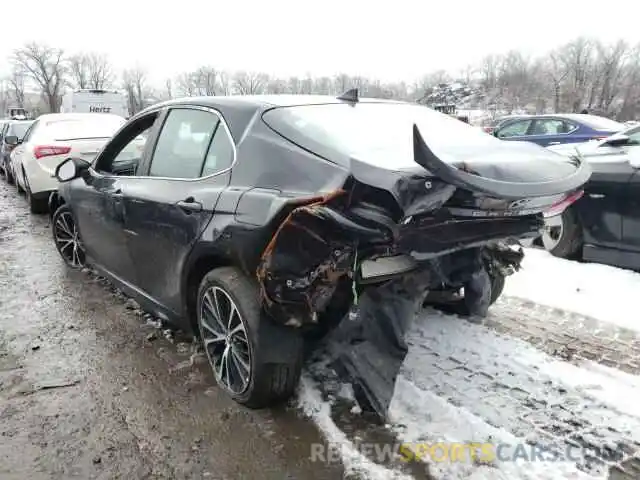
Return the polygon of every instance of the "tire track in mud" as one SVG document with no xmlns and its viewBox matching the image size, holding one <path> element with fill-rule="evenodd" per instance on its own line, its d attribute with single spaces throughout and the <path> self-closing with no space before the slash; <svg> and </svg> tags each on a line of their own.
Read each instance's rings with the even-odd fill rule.
<svg viewBox="0 0 640 480">
<path fill-rule="evenodd" d="M 585 360 L 591 360 L 607 367 L 614 368 L 633 375 L 640 374 L 640 333 L 618 326 L 602 322 L 592 317 L 538 304 L 514 297 L 505 297 L 493 305 L 484 324 L 499 333 L 519 338 L 548 354 L 570 362 L 579 362 Z"/>
</svg>

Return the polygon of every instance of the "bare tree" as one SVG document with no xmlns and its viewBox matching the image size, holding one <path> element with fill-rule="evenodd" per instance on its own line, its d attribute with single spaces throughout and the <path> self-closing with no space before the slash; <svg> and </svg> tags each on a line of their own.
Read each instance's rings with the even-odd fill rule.
<svg viewBox="0 0 640 480">
<path fill-rule="evenodd" d="M 113 68 L 106 54 L 92 52 L 87 55 L 89 78 L 89 88 L 98 89 L 104 89 L 109 87 L 113 84 L 115 75 L 114 74 Z"/>
<path fill-rule="evenodd" d="M 145 100 L 149 92 L 146 83 L 147 73 L 142 67 L 136 67 L 124 71 L 122 76 L 123 80 L 123 86 L 126 91 L 128 99 L 130 113 L 133 115 L 145 108 Z"/>
<path fill-rule="evenodd" d="M 218 73 L 215 68 L 208 66 L 204 66 L 197 69 L 194 73 L 195 82 L 197 90 L 197 94 L 203 96 L 211 96 L 215 95 L 218 88 L 217 78 L 218 80 Z"/>
<path fill-rule="evenodd" d="M 165 96 L 168 100 L 173 98 L 173 83 L 171 79 L 167 78 L 165 82 Z"/>
<path fill-rule="evenodd" d="M 562 89 L 562 83 L 567 76 L 569 72 L 565 64 L 559 59 L 559 52 L 555 51 L 550 53 L 548 60 L 547 70 L 548 76 L 552 83 L 553 99 L 553 108 L 557 114 L 560 110 L 560 105 Z"/>
<path fill-rule="evenodd" d="M 19 49 L 15 50 L 12 59 L 15 66 L 29 77 L 40 87 L 44 99 L 48 107 L 51 112 L 58 112 L 60 105 L 60 95 L 64 80 L 65 69 L 64 67 L 63 50 L 32 42 Z"/>
<path fill-rule="evenodd" d="M 75 54 L 69 58 L 69 71 L 72 81 L 76 88 L 82 89 L 89 88 L 89 68 L 87 55 L 83 54 Z"/>
<path fill-rule="evenodd" d="M 177 77 L 176 81 L 178 90 L 180 93 L 180 95 L 187 96 L 195 96 L 197 87 L 194 76 L 192 72 L 184 72 Z"/>
<path fill-rule="evenodd" d="M 25 73 L 16 65 L 13 70 L 11 75 L 9 78 L 9 95 L 11 99 L 15 102 L 17 107 L 25 108 Z"/>
<path fill-rule="evenodd" d="M 220 91 L 222 95 L 230 95 L 232 92 L 232 81 L 230 75 L 226 72 L 219 72 L 218 80 Z"/>
<path fill-rule="evenodd" d="M 234 86 L 237 92 L 242 95 L 246 95 L 262 93 L 268 82 L 268 76 L 263 73 L 257 72 L 237 71 L 234 76 Z"/>
</svg>

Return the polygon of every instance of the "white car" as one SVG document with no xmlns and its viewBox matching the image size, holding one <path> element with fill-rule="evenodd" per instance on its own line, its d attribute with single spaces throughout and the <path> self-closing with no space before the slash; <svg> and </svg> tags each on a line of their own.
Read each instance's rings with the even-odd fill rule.
<svg viewBox="0 0 640 480">
<path fill-rule="evenodd" d="M 25 191 L 32 213 L 46 213 L 50 193 L 57 190 L 58 183 L 54 176 L 55 168 L 68 157 L 76 157 L 91 161 L 117 130 L 125 123 L 125 119 L 119 115 L 99 113 L 60 113 L 42 115 L 36 119 L 20 143 L 17 138 L 6 137 L 6 143 L 16 142 L 17 146 L 11 154 L 11 166 L 18 190 Z"/>
</svg>

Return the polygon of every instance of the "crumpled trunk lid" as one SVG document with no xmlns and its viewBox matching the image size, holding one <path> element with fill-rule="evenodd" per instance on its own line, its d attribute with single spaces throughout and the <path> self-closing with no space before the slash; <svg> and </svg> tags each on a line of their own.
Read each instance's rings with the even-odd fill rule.
<svg viewBox="0 0 640 480">
<path fill-rule="evenodd" d="M 483 148 L 478 146 L 471 149 L 460 146 L 447 147 L 446 151 L 434 152 L 425 142 L 417 126 L 413 126 L 414 157 L 415 162 L 444 181 L 461 188 L 499 198 L 517 199 L 552 196 L 571 192 L 585 184 L 591 175 L 591 170 L 585 162 L 559 155 L 529 142 L 499 142 Z"/>
</svg>

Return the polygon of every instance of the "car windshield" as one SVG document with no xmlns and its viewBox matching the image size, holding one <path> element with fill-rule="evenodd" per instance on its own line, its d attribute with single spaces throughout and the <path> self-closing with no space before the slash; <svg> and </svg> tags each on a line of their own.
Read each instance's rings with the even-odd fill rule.
<svg viewBox="0 0 640 480">
<path fill-rule="evenodd" d="M 589 127 L 597 130 L 612 131 L 616 132 L 625 129 L 625 125 L 610 119 L 593 115 L 584 115 L 580 117 L 580 121 Z"/>
<path fill-rule="evenodd" d="M 80 117 L 60 119 L 55 119 L 47 121 L 39 134 L 53 140 L 66 140 L 79 139 L 102 138 L 110 138 L 125 122 L 124 118 L 114 115 L 90 114 L 84 117 Z"/>
<path fill-rule="evenodd" d="M 21 140 L 24 136 L 29 127 L 31 126 L 32 122 L 18 122 L 11 124 L 8 130 L 8 135 L 15 135 Z"/>
<path fill-rule="evenodd" d="M 439 156 L 444 162 L 462 148 L 468 152 L 475 146 L 482 148 L 499 147 L 502 141 L 450 116 L 420 105 L 399 103 L 361 103 L 353 106 L 346 104 L 331 104 L 278 107 L 263 113 L 263 120 L 274 130 L 303 148 L 321 155 L 328 148 L 334 153 L 363 160 L 380 167 L 398 169 L 416 167 L 413 158 L 413 124 L 417 126 L 426 143 L 433 149 L 438 151 Z"/>
</svg>

